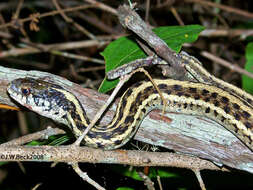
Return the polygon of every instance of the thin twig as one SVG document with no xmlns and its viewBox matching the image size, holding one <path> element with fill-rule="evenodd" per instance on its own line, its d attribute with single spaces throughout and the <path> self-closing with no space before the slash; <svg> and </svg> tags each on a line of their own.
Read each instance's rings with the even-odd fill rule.
<svg viewBox="0 0 253 190">
<path fill-rule="evenodd" d="M 117 15 L 118 14 L 116 9 L 113 8 L 103 3 L 93 0 L 84 0 L 87 2 L 91 4 L 96 6 L 98 8 L 107 12 L 109 12 L 115 15 Z"/>
<path fill-rule="evenodd" d="M 199 170 L 193 170 L 193 171 L 195 174 L 197 178 L 201 188 L 201 190 L 206 190 L 206 189 L 205 185 L 201 176 L 201 174 Z"/>
<path fill-rule="evenodd" d="M 165 0 L 165 1 L 161 3 L 160 1 L 160 0 L 156 2 L 158 2 L 156 7 L 159 8 L 166 7 L 167 6 L 171 6 L 174 2 L 175 4 L 175 0 Z"/>
<path fill-rule="evenodd" d="M 86 136 L 89 131 L 97 122 L 101 117 L 102 115 L 111 103 L 115 97 L 118 92 L 124 84 L 125 82 L 129 80 L 129 79 L 134 73 L 132 72 L 131 74 L 125 75 L 121 77 L 119 82 L 108 99 L 105 104 L 101 107 L 97 113 L 94 118 L 88 126 L 84 131 L 82 135 L 77 139 L 73 145 L 75 146 L 79 146 L 84 137 Z"/>
<path fill-rule="evenodd" d="M 179 24 L 179 25 L 184 26 L 184 23 L 180 17 L 176 9 L 172 6 L 170 9 L 170 10 L 176 19 Z"/>
<path fill-rule="evenodd" d="M 18 19 L 19 17 L 20 11 L 22 7 L 24 0 L 19 0 L 16 10 L 15 14 L 13 15 L 12 19 Z"/>
<path fill-rule="evenodd" d="M 28 133 L 28 129 L 27 122 L 25 116 L 23 112 L 17 112 L 19 124 L 19 128 L 20 128 L 21 135 L 27 134 Z"/>
<path fill-rule="evenodd" d="M 83 68 L 81 68 L 77 69 L 77 72 L 88 72 L 92 71 L 105 70 L 105 66 L 97 66 L 97 67 Z"/>
<path fill-rule="evenodd" d="M 68 50 L 73 49 L 84 48 L 88 47 L 97 46 L 99 47 L 105 45 L 109 43 L 109 41 L 88 40 L 87 40 L 85 41 L 71 42 L 61 43 L 46 45 L 41 45 L 40 48 L 29 47 L 25 48 L 16 48 L 1 52 L 0 57 L 1 58 L 12 56 L 18 56 L 22 55 L 38 53 L 45 52 L 49 52 L 55 50 Z"/>
<path fill-rule="evenodd" d="M 18 19 L 17 22 L 21 24 L 22 24 L 29 21 L 34 20 L 32 19 L 36 18 L 40 19 L 45 17 L 52 16 L 59 14 L 62 12 L 71 12 L 85 9 L 90 8 L 97 7 L 94 5 L 82 5 L 80 6 L 79 6 L 63 9 L 59 11 L 59 10 L 49 12 L 41 14 L 35 15 L 37 16 L 30 18 L 32 17 L 28 17 L 23 19 Z M 11 22 L 4 24 L 0 25 L 0 29 L 13 26 L 13 22 L 11 20 Z"/>
<path fill-rule="evenodd" d="M 250 18 L 253 18 L 253 13 L 248 13 L 250 12 L 244 11 L 239 9 L 224 5 L 216 3 L 211 2 L 211 1 L 195 0 L 184 0 L 185 3 L 196 3 L 200 4 L 204 6 L 209 6 L 221 9 L 222 10 L 233 13 L 239 15 Z"/>
<path fill-rule="evenodd" d="M 116 35 L 120 34 L 120 30 L 115 30 L 115 26 L 111 26 L 103 22 L 104 21 L 100 19 L 102 18 L 97 18 L 97 17 L 91 14 L 92 15 L 88 15 L 87 12 L 74 12 L 73 14 L 77 16 L 78 16 L 79 19 L 83 19 L 84 20 L 90 24 L 94 26 L 100 30 L 102 31 L 100 32 L 105 32 L 109 34 L 113 34 Z"/>
<path fill-rule="evenodd" d="M 253 30 L 251 29 L 206 29 L 200 33 L 200 36 L 205 37 L 230 37 L 230 38 L 239 36 L 241 40 L 244 40 L 246 37 L 253 36 Z"/>
<path fill-rule="evenodd" d="M 225 60 L 210 53 L 206 51 L 202 51 L 200 54 L 206 58 L 207 58 L 213 61 L 230 69 L 233 71 L 237 72 L 241 74 L 243 74 L 251 78 L 253 78 L 253 73 L 251 73 L 247 71 L 244 69 L 243 69 L 235 64 L 233 64 Z"/>
<path fill-rule="evenodd" d="M 78 163 L 71 163 L 71 165 L 75 172 L 85 181 L 86 181 L 97 189 L 100 190 L 105 190 L 105 188 L 104 188 L 97 183 L 97 182 L 93 180 L 88 176 L 86 172 L 84 172 L 79 168 Z"/>
<path fill-rule="evenodd" d="M 33 140 L 42 139 L 46 139 L 50 136 L 54 135 L 63 134 L 66 132 L 58 128 L 55 128 L 47 127 L 47 129 L 30 134 L 17 138 L 14 139 L 5 143 L 1 144 L 0 143 L 0 147 L 5 146 L 14 146 L 23 145 L 27 143 L 32 141 Z"/>
<path fill-rule="evenodd" d="M 146 70 L 142 68 L 138 68 L 130 73 L 131 74 L 124 75 L 120 77 L 120 81 L 119 82 L 115 88 L 105 104 L 101 107 L 97 113 L 94 118 L 88 126 L 84 131 L 83 133 L 76 141 L 73 145 L 75 146 L 79 146 L 84 137 L 86 136 L 89 131 L 97 122 L 101 117 L 102 115 L 112 102 L 115 98 L 118 92 L 124 84 L 126 82 L 131 78 L 131 76 L 137 72 L 143 72 L 149 79 L 152 83 L 159 94 L 163 102 L 163 114 L 165 113 L 166 105 L 167 107 L 167 102 L 165 98 L 163 96 L 159 88 L 152 78 Z"/>
<path fill-rule="evenodd" d="M 0 104 L 0 109 L 4 109 L 11 110 L 20 111 L 20 108 L 15 107 L 3 104 Z"/>
<path fill-rule="evenodd" d="M 141 177 L 144 182 L 144 184 L 147 188 L 149 190 L 155 190 L 154 184 L 150 178 L 142 172 L 137 172 L 140 177 Z"/>
<path fill-rule="evenodd" d="M 118 11 L 118 17 L 121 24 L 129 29 L 139 36 L 142 39 L 146 42 L 147 42 L 150 47 L 152 47 L 157 54 L 170 64 L 171 68 L 171 74 L 172 78 L 184 78 L 186 74 L 186 69 L 185 71 L 183 64 L 179 61 L 181 61 L 175 54 L 175 53 L 172 49 L 168 47 L 168 45 L 153 32 L 140 17 L 138 14 L 129 7 L 125 5 L 123 6 L 119 6 Z"/>
<path fill-rule="evenodd" d="M 105 61 L 103 60 L 90 57 L 89 57 L 82 55 L 77 55 L 72 53 L 59 51 L 55 50 L 53 50 L 49 52 L 55 55 L 58 55 L 69 58 L 73 59 L 77 59 L 79 60 L 92 62 L 100 64 L 104 64 L 103 65 L 105 64 Z M 104 68 L 104 66 L 102 67 Z M 85 69 L 87 69 L 86 67 Z"/>
<path fill-rule="evenodd" d="M 60 13 L 60 14 L 67 23 L 71 23 L 75 28 L 87 36 L 91 39 L 95 40 L 97 38 L 94 35 L 82 26 L 74 21 L 74 20 L 66 15 L 62 10 L 57 0 L 52 0 L 54 4 L 58 11 L 59 9 Z"/>
<path fill-rule="evenodd" d="M 39 183 L 35 185 L 32 189 L 33 190 L 37 190 L 37 188 L 39 188 L 42 184 L 43 183 Z"/>
<path fill-rule="evenodd" d="M 160 190 L 163 190 L 162 183 L 161 185 L 161 180 L 159 175 L 157 175 L 157 180 L 159 187 Z"/>
<path fill-rule="evenodd" d="M 146 4 L 145 15 L 145 22 L 148 23 L 149 16 L 150 6 L 150 0 L 146 0 Z"/>
</svg>

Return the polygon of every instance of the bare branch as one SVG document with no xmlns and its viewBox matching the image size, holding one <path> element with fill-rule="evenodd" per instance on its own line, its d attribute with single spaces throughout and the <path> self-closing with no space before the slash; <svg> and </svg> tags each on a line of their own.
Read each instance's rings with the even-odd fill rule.
<svg viewBox="0 0 253 190">
<path fill-rule="evenodd" d="M 239 140 L 233 135 L 215 122 L 203 117 L 184 115 L 176 113 L 168 113 L 161 117 L 161 112 L 153 111 L 143 121 L 134 139 L 155 145 L 160 146 L 180 152 L 193 155 L 214 161 L 216 163 L 227 165 L 231 167 L 251 172 L 253 172 L 253 167 L 248 163 L 253 163 L 253 153 Z M 48 73 L 35 71 L 25 71 L 0 67 L 0 102 L 10 105 L 15 105 L 9 98 L 6 93 L 6 86 L 12 79 L 25 77 L 42 78 L 45 80 L 50 81 L 62 86 L 75 94 L 83 105 L 86 112 L 89 118 L 93 117 L 101 106 L 105 104 L 108 96 L 104 95 L 92 90 L 83 88 L 61 77 L 53 75 Z M 116 109 L 114 104 L 101 120 L 100 124 L 106 125 L 110 122 Z"/>
<path fill-rule="evenodd" d="M 100 149 L 95 149 L 87 147 L 75 147 L 71 146 L 39 146 L 34 147 L 14 146 L 0 146 L 0 161 L 26 161 L 65 162 L 81 162 L 90 163 L 123 164 L 135 166 L 164 166 L 184 168 L 201 170 L 206 169 L 227 171 L 225 168 L 221 169 L 215 165 L 208 161 L 203 160 L 195 157 L 179 154 L 172 153 L 154 152 L 137 151 L 123 150 L 105 151 Z"/>
</svg>

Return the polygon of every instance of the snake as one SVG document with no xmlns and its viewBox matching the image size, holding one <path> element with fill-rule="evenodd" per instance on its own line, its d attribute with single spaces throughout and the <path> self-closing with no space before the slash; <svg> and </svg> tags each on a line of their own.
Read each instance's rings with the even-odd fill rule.
<svg viewBox="0 0 253 190">
<path fill-rule="evenodd" d="M 204 116 L 220 124 L 232 133 L 239 139 L 253 152 L 253 97 L 241 89 L 216 78 L 205 70 L 198 61 L 184 54 L 182 56 L 187 63 L 186 67 L 193 76 L 199 78 L 197 82 L 191 81 L 183 81 L 172 79 L 153 79 L 166 101 L 165 111 L 200 116 Z M 114 116 L 111 122 L 105 126 L 96 125 L 91 128 L 83 140 L 84 144 L 90 147 L 99 148 L 107 150 L 116 149 L 124 145 L 133 137 L 145 116 L 152 110 L 157 109 L 164 109 L 163 100 L 158 92 L 150 81 L 140 81 L 129 87 L 122 95 L 119 102 Z M 90 121 L 82 105 L 76 96 L 71 92 L 56 84 L 39 79 L 25 77 L 12 80 L 8 86 L 7 90 L 11 98 L 23 106 L 41 115 L 58 121 L 67 125 L 76 137 L 78 138 L 87 127 Z"/>
</svg>

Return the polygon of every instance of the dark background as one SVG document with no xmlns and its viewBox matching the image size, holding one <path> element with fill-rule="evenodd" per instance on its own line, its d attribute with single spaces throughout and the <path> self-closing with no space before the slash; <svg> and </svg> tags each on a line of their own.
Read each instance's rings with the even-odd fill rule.
<svg viewBox="0 0 253 190">
<path fill-rule="evenodd" d="M 31 22 L 26 22 L 21 25 L 17 20 L 26 18 L 35 13 L 50 13 L 56 9 L 52 1 L 48 0 L 41 1 L 37 0 L 24 0 L 16 21 L 12 19 L 16 12 L 18 5 L 21 1 L 0 1 L 0 26 L 6 23 L 13 22 L 12 26 L 0 28 L 0 31 L 8 36 L 0 35 L 0 52 L 7 51 L 14 47 L 20 47 L 27 45 L 49 44 L 88 40 L 89 38 L 72 24 L 67 22 L 58 14 L 45 17 L 34 23 L 38 27 L 38 31 L 34 31 Z M 229 10 L 218 9 L 216 5 L 207 7 L 206 1 L 198 1 L 192 2 L 181 0 L 177 1 L 169 0 L 152 0 L 150 4 L 148 23 L 153 27 L 180 25 L 174 10 L 185 25 L 194 24 L 204 25 L 208 29 L 219 29 L 231 31 L 235 29 L 253 29 L 253 18 L 241 15 Z M 95 189 L 80 178 L 68 164 L 59 163 L 52 167 L 50 163 L 13 163 L 1 163 L 0 170 L 0 189 L 32 189 L 36 184 L 41 184 L 37 189 Z M 50 53 L 43 53 L 21 55 L 17 57 L 0 57 L 0 64 L 7 67 L 28 70 L 40 70 L 63 76 L 74 82 L 82 84 L 89 88 L 97 89 L 104 77 L 104 70 L 103 65 L 88 61 L 67 58 Z M 252 40 L 252 36 L 242 40 L 239 35 L 235 36 L 230 34 L 223 36 L 200 36 L 196 43 L 183 46 L 184 50 L 198 58 L 210 72 L 228 82 L 241 87 L 241 75 L 228 69 L 213 63 L 199 54 L 200 51 L 205 50 L 236 64 L 243 67 L 245 62 L 245 48 L 248 42 Z M 116 16 L 104 10 L 97 7 L 65 13 L 74 21 L 96 36 L 107 36 L 112 39 L 126 32 L 119 23 Z M 50 121 L 35 114 L 25 113 L 18 117 L 16 112 L 12 111 L 0 110 L 0 143 L 6 142 L 27 133 L 31 133 L 42 129 L 49 125 L 55 125 Z M 80 164 L 81 168 L 94 180 L 107 189 L 115 189 L 123 186 L 138 189 L 146 189 L 142 181 L 138 181 L 125 176 L 121 173 L 115 171 L 114 166 L 98 164 Z M 229 173 L 210 171 L 202 171 L 202 176 L 207 189 L 253 189 L 252 174 L 233 170 Z M 198 182 L 192 171 L 182 169 L 167 168 L 168 172 L 177 176 L 161 180 L 164 189 L 200 189 Z M 82 56 L 86 56 L 103 60 L 100 53 L 106 47 L 92 47 L 69 50 L 67 52 Z M 252 13 L 252 1 L 223 0 L 220 4 Z M 62 9 L 88 4 L 85 0 L 62 0 L 58 2 Z M 146 1 L 137 1 L 136 11 L 145 19 Z M 126 1 L 107 0 L 101 2 L 115 9 Z M 25 129 L 20 126 L 20 116 L 26 119 Z M 154 178 L 155 188 L 159 189 L 156 180 Z M 144 168 L 138 168 L 141 172 Z M 133 145 L 128 147 L 134 149 Z"/>
</svg>

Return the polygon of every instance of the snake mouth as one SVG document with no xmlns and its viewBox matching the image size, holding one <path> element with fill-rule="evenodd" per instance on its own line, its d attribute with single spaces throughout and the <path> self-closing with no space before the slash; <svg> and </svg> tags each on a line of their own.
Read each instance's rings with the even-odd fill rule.
<svg viewBox="0 0 253 190">
<path fill-rule="evenodd" d="M 12 93 L 18 93 L 19 89 L 18 91 L 17 85 L 16 85 L 12 82 L 8 85 L 7 90 L 10 95 L 12 95 Z"/>
<path fill-rule="evenodd" d="M 20 92 L 19 88 L 16 87 L 18 86 L 14 85 L 16 84 L 10 83 L 7 88 L 7 91 L 10 97 L 16 100 L 18 99 L 16 98 L 22 95 L 18 92 Z"/>
<path fill-rule="evenodd" d="M 27 105 L 27 98 L 26 94 L 23 93 L 22 82 L 26 79 L 20 78 L 22 79 L 16 79 L 9 83 L 8 88 L 7 86 L 7 91 L 10 97 L 20 104 L 28 108 L 29 109 L 31 109 L 31 107 L 28 103 Z"/>
<path fill-rule="evenodd" d="M 22 104 L 26 102 L 23 102 L 23 97 L 19 92 L 19 90 L 16 85 L 12 84 L 9 84 L 8 88 L 7 86 L 7 91 L 10 97 L 16 101 L 17 103 Z M 27 107 L 26 105 L 23 106 Z"/>
</svg>

